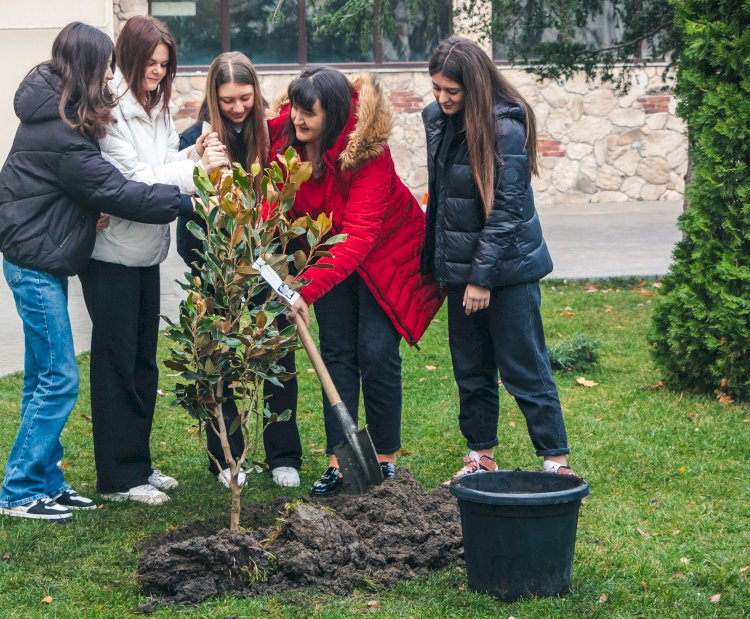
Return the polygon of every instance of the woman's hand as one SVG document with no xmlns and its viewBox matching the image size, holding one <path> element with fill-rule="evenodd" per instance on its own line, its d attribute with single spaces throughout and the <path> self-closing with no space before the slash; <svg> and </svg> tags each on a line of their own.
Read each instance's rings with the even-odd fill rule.
<svg viewBox="0 0 750 619">
<path fill-rule="evenodd" d="M 211 145 L 206 143 L 206 141 L 220 143 L 218 139 L 218 134 L 215 132 L 207 132 L 200 135 L 195 144 L 195 148 L 197 153 L 199 157 L 202 157 L 206 146 Z"/>
<path fill-rule="evenodd" d="M 301 295 L 290 308 L 287 313 L 288 320 L 293 323 L 296 322 L 297 317 L 301 318 L 309 329 L 309 306 Z"/>
<path fill-rule="evenodd" d="M 109 226 L 110 222 L 110 216 L 104 213 L 100 213 L 100 215 L 96 223 L 96 231 L 98 232 L 103 230 Z"/>
<path fill-rule="evenodd" d="M 201 158 L 202 163 L 205 170 L 209 174 L 218 168 L 230 166 L 226 153 L 226 149 L 224 146 L 217 142 L 218 145 L 204 146 L 204 151 Z"/>
<path fill-rule="evenodd" d="M 468 284 L 466 288 L 463 300 L 463 304 L 466 315 L 469 315 L 480 310 L 486 309 L 490 303 L 491 290 L 472 284 Z"/>
</svg>

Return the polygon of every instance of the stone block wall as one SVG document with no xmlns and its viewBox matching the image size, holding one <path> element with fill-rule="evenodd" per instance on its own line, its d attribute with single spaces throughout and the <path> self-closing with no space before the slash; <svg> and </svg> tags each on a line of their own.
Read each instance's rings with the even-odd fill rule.
<svg viewBox="0 0 750 619">
<path fill-rule="evenodd" d="M 581 74 L 570 80 L 537 82 L 533 75 L 517 68 L 500 68 L 507 79 L 516 86 L 535 111 L 539 138 L 540 175 L 533 181 L 537 202 L 549 204 L 613 202 L 631 200 L 682 200 L 687 162 L 687 143 L 684 124 L 675 114 L 675 101 L 671 94 L 673 77 L 662 78 L 664 66 L 654 65 L 634 71 L 630 92 L 617 96 L 610 84 L 588 83 Z M 420 112 L 433 98 L 427 68 L 414 71 L 385 69 L 377 71 L 394 111 L 394 125 L 390 143 L 397 171 L 421 203 L 427 188 L 425 141 Z M 182 130 L 194 122 L 205 89 L 205 74 L 180 73 L 176 80 L 173 99 L 179 110 L 175 117 L 178 129 Z M 260 72 L 263 96 L 270 101 L 283 91 L 297 72 Z M 147 0 L 114 0 L 115 32 L 119 31 L 124 20 L 133 15 L 147 13 Z"/>
</svg>

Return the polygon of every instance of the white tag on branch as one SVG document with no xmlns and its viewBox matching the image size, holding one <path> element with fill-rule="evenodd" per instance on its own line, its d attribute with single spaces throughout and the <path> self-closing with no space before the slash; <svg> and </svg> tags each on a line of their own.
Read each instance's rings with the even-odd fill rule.
<svg viewBox="0 0 750 619">
<path fill-rule="evenodd" d="M 260 272 L 260 274 L 263 278 L 280 297 L 291 306 L 301 296 L 285 283 L 280 277 L 262 258 L 258 258 L 253 264 L 252 267 Z"/>
</svg>

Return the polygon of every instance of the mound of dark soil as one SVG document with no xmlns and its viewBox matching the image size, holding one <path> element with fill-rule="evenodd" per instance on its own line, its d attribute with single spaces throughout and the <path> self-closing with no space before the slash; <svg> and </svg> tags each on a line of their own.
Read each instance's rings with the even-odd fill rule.
<svg viewBox="0 0 750 619">
<path fill-rule="evenodd" d="M 315 588 L 329 593 L 348 594 L 358 585 L 391 586 L 403 578 L 412 578 L 433 569 L 445 567 L 462 556 L 462 538 L 457 504 L 447 489 L 439 488 L 433 493 L 427 493 L 406 469 L 399 469 L 395 478 L 385 482 L 364 495 L 356 496 L 341 495 L 329 500 L 304 500 L 285 511 L 278 501 L 271 506 L 253 505 L 243 508 L 242 521 L 245 532 L 232 532 L 221 528 L 221 521 L 195 524 L 150 540 L 140 547 L 138 577 L 146 593 L 163 597 L 164 602 L 196 603 L 210 596 L 220 594 L 253 595 L 303 588 Z M 280 516 L 282 523 L 278 527 L 273 521 Z"/>
</svg>

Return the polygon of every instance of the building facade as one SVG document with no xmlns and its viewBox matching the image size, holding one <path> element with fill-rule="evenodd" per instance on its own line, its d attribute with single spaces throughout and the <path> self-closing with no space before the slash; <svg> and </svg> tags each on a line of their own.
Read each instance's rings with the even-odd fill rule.
<svg viewBox="0 0 750 619">
<path fill-rule="evenodd" d="M 477 20 L 455 20 L 450 0 L 427 13 L 411 14 L 404 0 L 396 3 L 392 13 L 379 16 L 392 21 L 382 37 L 370 35 L 373 15 L 363 15 L 351 25 L 355 36 L 327 31 L 325 20 L 316 15 L 312 0 L 182 0 L 168 2 L 151 0 L 81 0 L 73 4 L 39 0 L 35 3 L 57 7 L 57 13 L 48 12 L 49 28 L 36 29 L 34 60 L 29 60 L 12 82 L 2 81 L 0 108 L 4 118 L 12 118 L 12 92 L 25 71 L 47 54 L 55 34 L 67 22 L 76 19 L 97 25 L 115 36 L 129 16 L 151 13 L 167 22 L 178 43 L 180 63 L 173 99 L 179 110 L 175 119 L 180 130 L 192 124 L 203 96 L 207 66 L 214 56 L 232 48 L 249 54 L 260 72 L 264 97 L 270 100 L 282 91 L 305 63 L 330 63 L 349 71 L 372 71 L 378 74 L 396 114 L 391 146 L 398 172 L 421 202 L 427 186 L 424 134 L 420 118 L 421 109 L 433 99 L 426 61 L 437 42 L 452 32 L 475 37 Z M 683 122 L 676 116 L 672 76 L 663 77 L 664 63 L 653 63 L 634 72 L 632 85 L 627 95 L 617 95 L 610 84 L 588 83 L 581 74 L 570 80 L 539 82 L 524 70 L 501 64 L 501 70 L 528 100 L 537 115 L 542 171 L 534 181 L 537 201 L 548 204 L 682 199 L 687 162 L 687 144 Z M 617 27 L 606 11 L 582 36 L 606 42 Z M 0 135 L 0 157 L 8 150 L 15 123 L 6 123 Z M 503 59 L 502 46 L 487 49 L 500 64 Z M 19 1 L 14 23 L 24 24 Z M 0 11 L 0 24 L 4 13 L 14 13 L 4 2 Z M 381 1 L 374 1 L 375 12 L 383 10 Z M 3 31 L 1 50 L 8 45 Z M 74 5 L 64 10 L 59 5 Z"/>
</svg>

